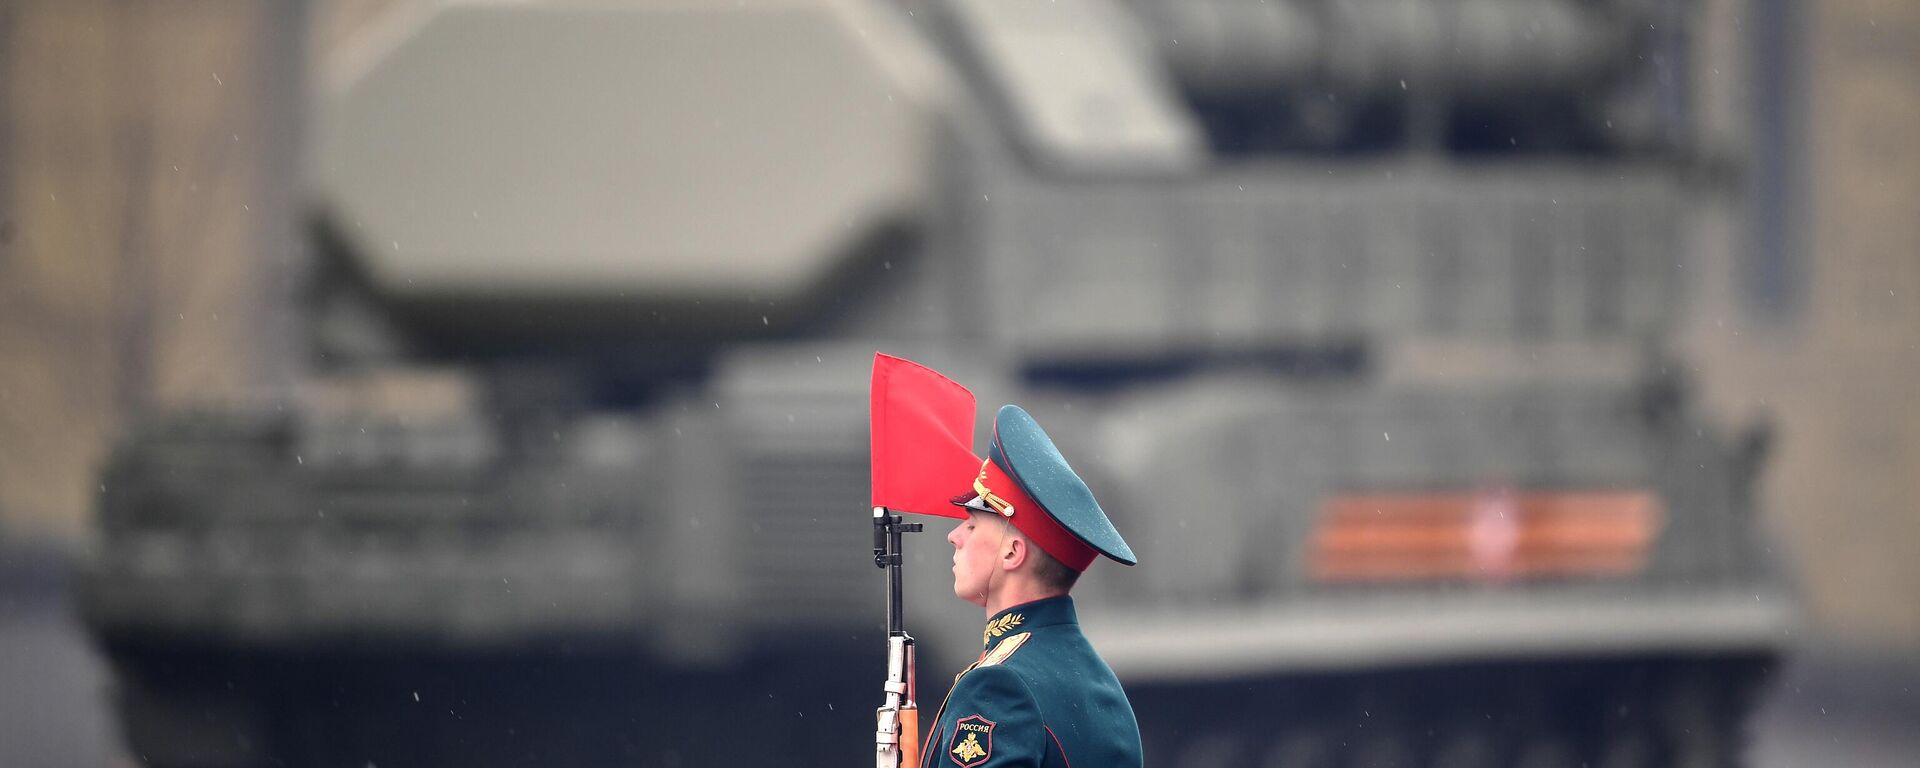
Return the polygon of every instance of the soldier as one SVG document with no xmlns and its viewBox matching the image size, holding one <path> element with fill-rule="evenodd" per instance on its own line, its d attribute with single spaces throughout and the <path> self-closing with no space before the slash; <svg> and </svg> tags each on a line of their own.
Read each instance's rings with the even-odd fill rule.
<svg viewBox="0 0 1920 768">
<path fill-rule="evenodd" d="M 1069 591 L 1098 554 L 1132 566 L 1137 558 L 1040 426 L 1023 409 L 1007 404 L 996 416 L 988 460 L 983 463 L 971 491 L 953 499 L 967 515 L 946 537 L 952 545 L 955 595 L 984 608 L 987 617 L 981 658 L 960 673 L 928 732 L 922 763 L 925 768 L 1027 766 L 1121 768 L 1143 764 L 1139 731 L 1132 708 L 1116 677 L 1081 632 Z"/>
</svg>

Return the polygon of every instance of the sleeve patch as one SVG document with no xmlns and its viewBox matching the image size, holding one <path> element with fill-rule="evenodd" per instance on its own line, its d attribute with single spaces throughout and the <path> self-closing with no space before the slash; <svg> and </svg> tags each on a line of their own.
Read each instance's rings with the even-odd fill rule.
<svg viewBox="0 0 1920 768">
<path fill-rule="evenodd" d="M 992 753 L 992 733 L 995 723 L 978 714 L 960 718 L 956 723 L 954 732 L 945 748 L 951 761 L 962 768 L 973 768 L 989 761 Z"/>
</svg>

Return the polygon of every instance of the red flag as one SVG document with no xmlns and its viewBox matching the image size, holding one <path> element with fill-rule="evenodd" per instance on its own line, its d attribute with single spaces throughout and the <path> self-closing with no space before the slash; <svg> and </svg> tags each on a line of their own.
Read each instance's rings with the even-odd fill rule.
<svg viewBox="0 0 1920 768">
<path fill-rule="evenodd" d="M 949 503 L 953 497 L 969 490 L 982 462 L 971 450 L 976 402 L 972 392 L 923 365 L 876 352 L 870 390 L 870 410 L 872 505 L 895 511 L 964 518 L 966 511 Z"/>
</svg>

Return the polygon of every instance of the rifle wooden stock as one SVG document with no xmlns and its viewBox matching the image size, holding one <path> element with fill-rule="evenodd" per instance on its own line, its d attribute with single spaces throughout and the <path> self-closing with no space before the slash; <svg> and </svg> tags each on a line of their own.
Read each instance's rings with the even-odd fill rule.
<svg viewBox="0 0 1920 768">
<path fill-rule="evenodd" d="M 920 764 L 921 752 L 919 723 L 917 706 L 910 705 L 900 711 L 900 724 L 901 732 L 900 751 L 903 768 L 914 768 Z"/>
</svg>

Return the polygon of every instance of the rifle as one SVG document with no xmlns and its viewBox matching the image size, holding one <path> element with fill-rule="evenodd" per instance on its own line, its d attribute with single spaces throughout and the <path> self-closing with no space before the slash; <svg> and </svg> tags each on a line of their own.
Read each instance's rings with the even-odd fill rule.
<svg viewBox="0 0 1920 768">
<path fill-rule="evenodd" d="M 874 564 L 888 571 L 887 642 L 887 672 L 884 704 L 877 709 L 876 768 L 912 768 L 920 763 L 920 753 L 914 639 L 904 631 L 902 591 L 902 534 L 923 531 L 923 523 L 906 523 L 903 515 L 893 513 L 883 507 L 874 507 Z"/>
</svg>

